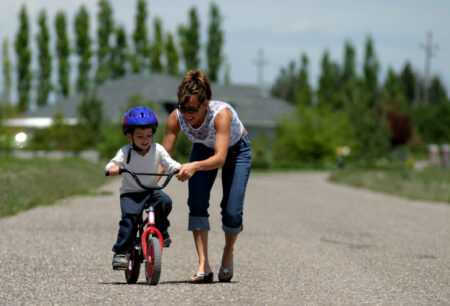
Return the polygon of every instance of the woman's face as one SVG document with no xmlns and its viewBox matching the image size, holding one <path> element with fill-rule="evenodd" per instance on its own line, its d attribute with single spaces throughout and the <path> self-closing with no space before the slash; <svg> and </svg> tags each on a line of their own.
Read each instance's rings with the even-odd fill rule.
<svg viewBox="0 0 450 306">
<path fill-rule="evenodd" d="M 181 113 L 186 122 L 190 125 L 194 127 L 199 127 L 204 121 L 206 119 L 208 100 L 201 104 L 200 103 L 197 96 L 191 96 L 188 101 L 178 105 L 178 109 Z"/>
</svg>

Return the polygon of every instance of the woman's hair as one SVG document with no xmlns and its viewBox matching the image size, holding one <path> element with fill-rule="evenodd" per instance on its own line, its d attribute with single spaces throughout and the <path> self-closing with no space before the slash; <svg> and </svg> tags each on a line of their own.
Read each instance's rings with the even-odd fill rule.
<svg viewBox="0 0 450 306">
<path fill-rule="evenodd" d="M 178 103 L 183 104 L 190 100 L 190 96 L 197 96 L 201 105 L 205 100 L 211 100 L 211 89 L 209 81 L 203 70 L 195 70 L 197 71 L 189 70 L 185 75 L 183 80 L 180 84 L 178 88 Z"/>
</svg>

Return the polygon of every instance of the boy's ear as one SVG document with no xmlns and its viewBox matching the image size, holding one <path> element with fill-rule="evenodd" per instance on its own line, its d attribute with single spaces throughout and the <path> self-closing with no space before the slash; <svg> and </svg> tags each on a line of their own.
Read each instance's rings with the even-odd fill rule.
<svg viewBox="0 0 450 306">
<path fill-rule="evenodd" d="M 126 133 L 126 138 L 127 136 L 128 140 L 132 142 L 132 140 L 133 142 L 132 133 Z"/>
</svg>

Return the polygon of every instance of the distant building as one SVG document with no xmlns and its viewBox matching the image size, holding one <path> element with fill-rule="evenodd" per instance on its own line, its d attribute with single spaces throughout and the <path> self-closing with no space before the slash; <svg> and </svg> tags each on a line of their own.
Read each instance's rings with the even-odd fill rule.
<svg viewBox="0 0 450 306">
<path fill-rule="evenodd" d="M 170 113 L 177 106 L 177 91 L 181 78 L 165 75 L 130 75 L 118 80 L 111 80 L 96 89 L 97 97 L 103 102 L 104 117 L 112 121 L 119 122 L 127 108 L 128 102 L 134 95 L 139 94 L 144 101 L 153 101 L 156 105 L 155 110 L 160 121 L 164 123 Z M 251 138 L 263 133 L 269 135 L 273 133 L 277 118 L 293 111 L 293 106 L 285 101 L 273 97 L 256 86 L 212 84 L 213 100 L 225 101 L 233 106 L 246 127 Z M 83 98 L 83 94 L 76 94 L 68 98 L 59 101 L 54 104 L 21 114 L 18 118 L 5 120 L 5 125 L 37 128 L 51 125 L 53 116 L 57 111 L 61 112 L 69 124 L 76 124 L 78 115 L 77 108 L 79 103 Z"/>
</svg>

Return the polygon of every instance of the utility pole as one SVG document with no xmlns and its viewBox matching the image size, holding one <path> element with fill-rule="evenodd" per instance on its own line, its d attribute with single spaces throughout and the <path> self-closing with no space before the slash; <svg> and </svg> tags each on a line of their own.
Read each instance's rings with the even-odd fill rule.
<svg viewBox="0 0 450 306">
<path fill-rule="evenodd" d="M 428 95 L 430 71 L 431 62 L 431 58 L 435 55 L 434 51 L 438 49 L 438 45 L 433 45 L 432 42 L 432 32 L 428 30 L 427 34 L 427 38 L 426 45 L 422 43 L 420 45 L 421 48 L 425 50 L 425 71 L 424 69 L 425 75 L 424 86 L 425 88 L 423 89 L 424 93 L 424 103 L 428 105 Z"/>
<path fill-rule="evenodd" d="M 263 77 L 264 71 L 263 73 L 264 66 L 268 65 L 269 64 L 268 60 L 264 59 L 264 53 L 263 49 L 259 49 L 258 56 L 258 58 L 253 62 L 256 64 L 257 68 L 257 74 L 258 84 L 261 89 L 265 88 L 264 87 L 264 82 Z"/>
</svg>

